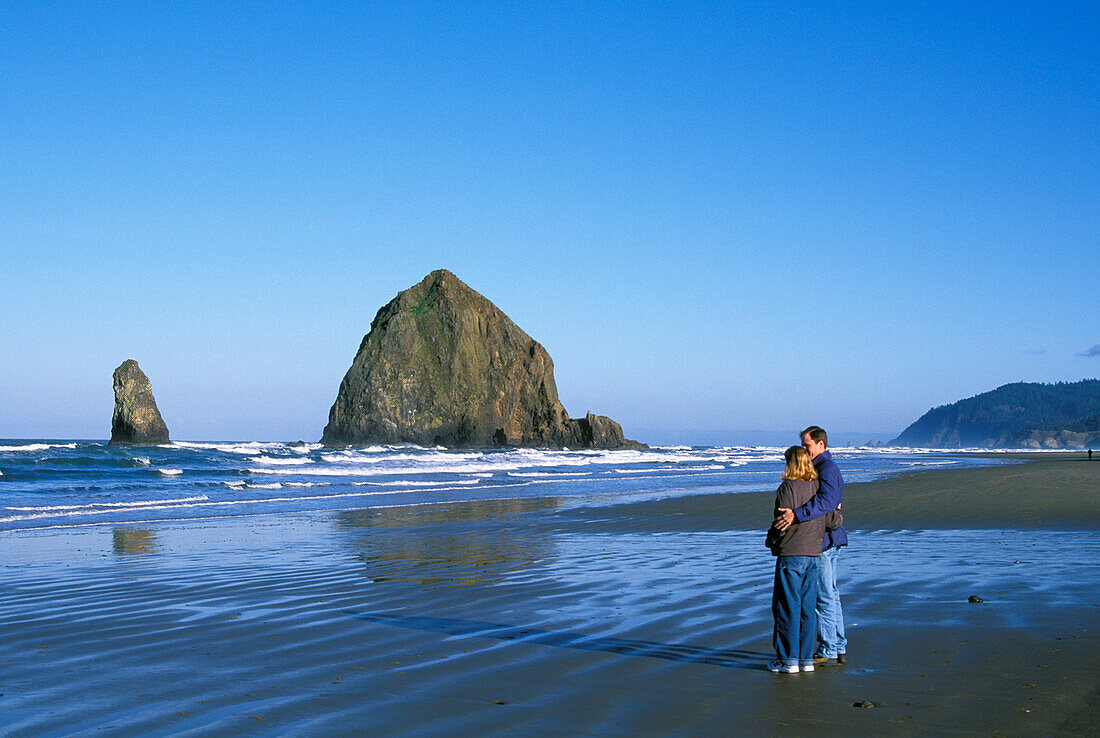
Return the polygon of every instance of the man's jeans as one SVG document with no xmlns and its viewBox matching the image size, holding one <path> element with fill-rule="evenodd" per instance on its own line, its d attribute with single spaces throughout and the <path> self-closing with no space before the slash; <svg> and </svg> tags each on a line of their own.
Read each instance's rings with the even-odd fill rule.
<svg viewBox="0 0 1100 738">
<path fill-rule="evenodd" d="M 776 563 L 772 605 L 774 621 L 773 644 L 778 659 L 786 665 L 812 665 L 816 628 L 815 602 L 817 598 L 818 578 L 818 557 L 806 556 L 779 556 Z"/>
<path fill-rule="evenodd" d="M 834 659 L 841 653 L 846 653 L 846 640 L 841 602 L 837 584 L 837 560 L 842 546 L 835 546 L 824 551 L 821 556 L 818 569 L 819 577 L 816 609 L 818 637 L 821 643 L 818 654 Z"/>
</svg>

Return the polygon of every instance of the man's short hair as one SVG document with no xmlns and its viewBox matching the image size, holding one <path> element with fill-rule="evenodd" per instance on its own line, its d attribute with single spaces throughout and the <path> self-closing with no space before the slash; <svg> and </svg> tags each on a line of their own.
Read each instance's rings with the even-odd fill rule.
<svg viewBox="0 0 1100 738">
<path fill-rule="evenodd" d="M 828 439 L 826 431 L 822 428 L 816 425 L 812 425 L 803 430 L 800 434 L 800 438 L 808 434 L 813 442 L 818 443 L 823 443 L 827 448 L 828 444 Z"/>
</svg>

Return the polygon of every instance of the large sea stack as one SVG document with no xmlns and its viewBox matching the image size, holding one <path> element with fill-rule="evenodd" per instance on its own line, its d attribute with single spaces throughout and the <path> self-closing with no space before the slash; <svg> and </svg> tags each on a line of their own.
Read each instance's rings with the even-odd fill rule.
<svg viewBox="0 0 1100 738">
<path fill-rule="evenodd" d="M 169 443 L 169 433 L 155 402 L 150 382 L 135 360 L 127 359 L 113 372 L 113 383 L 115 400 L 110 445 L 156 445 Z"/>
<path fill-rule="evenodd" d="M 551 359 L 546 350 L 489 301 L 446 270 L 436 270 L 380 309 L 342 382 L 321 441 L 328 445 L 351 445 L 411 443 L 426 446 L 479 448 L 500 447 L 596 448 L 601 449 L 645 448 L 644 444 L 625 439 L 620 425 L 606 417 L 588 414 L 583 419 L 570 419 L 558 398 Z"/>
</svg>

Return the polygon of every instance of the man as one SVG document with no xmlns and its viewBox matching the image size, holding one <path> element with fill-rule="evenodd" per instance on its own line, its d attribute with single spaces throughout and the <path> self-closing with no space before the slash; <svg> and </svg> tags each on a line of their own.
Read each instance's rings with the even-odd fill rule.
<svg viewBox="0 0 1100 738">
<path fill-rule="evenodd" d="M 822 554 L 819 561 L 819 576 L 817 606 L 819 650 L 814 663 L 821 666 L 832 666 L 846 663 L 846 641 L 840 597 L 836 582 L 837 562 L 841 548 L 847 544 L 846 529 L 842 525 L 836 529 L 825 533 Z M 841 506 L 843 491 L 843 480 L 839 469 L 827 448 L 827 433 L 819 426 L 810 426 L 801 433 L 802 446 L 808 451 L 819 476 L 819 492 L 804 505 L 796 509 L 780 508 L 780 514 L 773 523 L 780 532 L 796 522 L 803 522 L 826 515 Z"/>
</svg>

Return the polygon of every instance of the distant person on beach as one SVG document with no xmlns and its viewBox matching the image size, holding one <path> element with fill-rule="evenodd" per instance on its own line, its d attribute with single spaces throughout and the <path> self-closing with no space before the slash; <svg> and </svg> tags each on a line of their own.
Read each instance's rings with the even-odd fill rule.
<svg viewBox="0 0 1100 738">
<path fill-rule="evenodd" d="M 817 519 L 835 512 L 833 518 L 827 521 L 818 570 L 817 624 L 820 647 L 814 662 L 822 666 L 834 666 L 846 663 L 846 640 L 842 608 L 837 582 L 837 563 L 840 551 L 848 542 L 840 511 L 844 484 L 840 471 L 827 448 L 828 440 L 826 431 L 818 426 L 810 426 L 801 433 L 802 447 L 809 453 L 819 477 L 819 490 L 810 501 L 798 507 L 781 508 L 772 526 L 782 532 L 792 525 Z"/>
<path fill-rule="evenodd" d="M 782 674 L 814 671 L 814 651 L 816 631 L 816 610 L 818 579 L 818 566 L 825 529 L 825 518 L 819 517 L 814 520 L 789 526 L 782 531 L 773 528 L 768 531 L 766 542 L 773 555 L 777 557 L 773 587 L 772 608 L 774 620 L 773 641 L 776 658 L 766 666 L 769 671 Z M 818 492 L 818 476 L 808 452 L 803 447 L 791 446 L 785 453 L 785 467 L 777 494 L 774 514 L 778 515 L 780 508 L 792 508 L 805 504 Z"/>
</svg>

